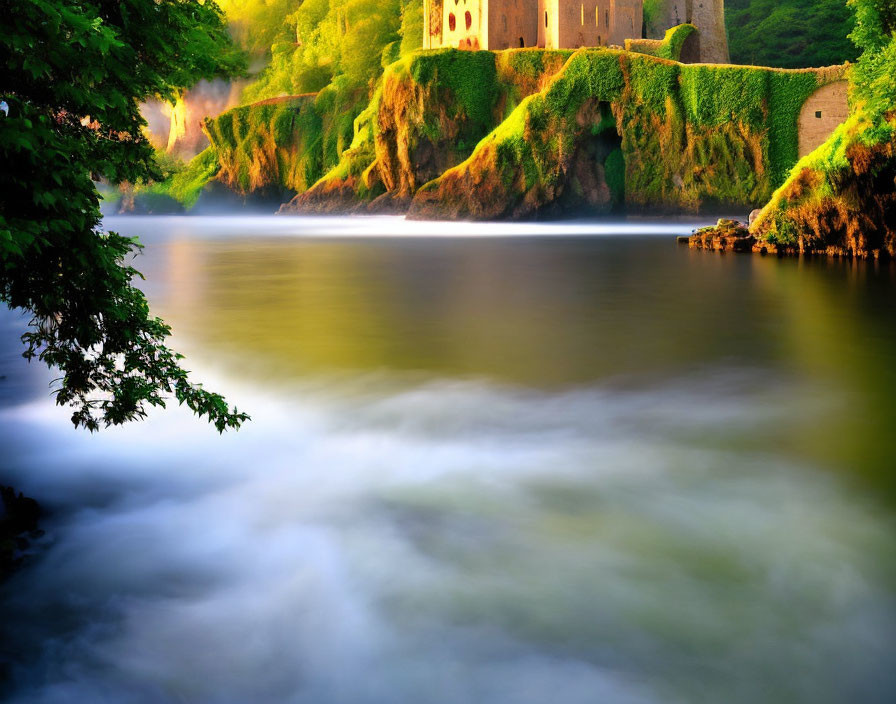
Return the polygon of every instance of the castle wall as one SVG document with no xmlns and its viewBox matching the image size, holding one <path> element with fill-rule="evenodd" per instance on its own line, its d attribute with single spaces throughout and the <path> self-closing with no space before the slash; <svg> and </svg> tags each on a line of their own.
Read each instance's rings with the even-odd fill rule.
<svg viewBox="0 0 896 704">
<path fill-rule="evenodd" d="M 691 6 L 690 22 L 696 26 L 700 33 L 700 61 L 704 63 L 730 63 L 730 58 L 724 12 L 724 0 L 691 0 Z"/>
<path fill-rule="evenodd" d="M 488 49 L 488 27 L 487 14 L 483 12 L 483 4 L 487 4 L 487 0 L 444 0 L 443 7 L 442 32 L 442 40 L 440 46 L 464 49 Z"/>
<path fill-rule="evenodd" d="M 636 39 L 642 37 L 643 17 L 643 0 L 427 0 L 424 9 L 424 48 L 444 47 L 497 50 L 536 46 L 548 49 L 589 47 L 613 45 L 623 46 L 626 39 Z M 691 0 L 678 0 L 683 4 Z"/>
<path fill-rule="evenodd" d="M 846 121 L 849 115 L 848 96 L 848 83 L 844 81 L 837 81 L 821 88 L 811 95 L 802 108 L 799 120 L 799 158 L 804 157 L 823 144 L 840 124 Z"/>
<path fill-rule="evenodd" d="M 536 10 L 537 6 L 536 0 L 491 0 L 488 4 L 488 49 L 497 50 L 538 46 L 538 18 Z"/>
<path fill-rule="evenodd" d="M 424 34 L 422 48 L 426 49 L 439 48 L 442 44 L 443 0 L 424 0 L 423 15 Z"/>
<path fill-rule="evenodd" d="M 559 0 L 538 0 L 538 46 L 547 49 L 554 49 L 559 48 L 559 25 L 558 20 Z"/>
<path fill-rule="evenodd" d="M 643 0 L 610 0 L 610 13 L 612 20 L 611 34 L 609 43 L 618 46 L 624 46 L 625 39 L 637 39 L 642 37 L 643 17 Z"/>
<path fill-rule="evenodd" d="M 539 45 L 549 49 L 606 46 L 612 44 L 622 46 L 625 38 L 641 37 L 641 0 L 542 0 L 539 4 Z"/>
</svg>

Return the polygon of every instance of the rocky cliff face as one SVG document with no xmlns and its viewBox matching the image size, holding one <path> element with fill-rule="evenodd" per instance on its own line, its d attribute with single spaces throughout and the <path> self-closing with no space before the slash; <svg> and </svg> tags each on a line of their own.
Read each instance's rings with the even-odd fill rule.
<svg viewBox="0 0 896 704">
<path fill-rule="evenodd" d="M 494 53 L 445 50 L 415 55 L 390 66 L 369 107 L 356 119 L 354 140 L 336 167 L 310 189 L 283 208 L 283 212 L 328 212 L 364 209 L 370 211 L 405 210 L 419 188 L 467 158 L 480 140 L 501 123 L 522 99 L 540 90 L 551 76 L 562 69 L 572 52 L 530 49 Z"/>
</svg>

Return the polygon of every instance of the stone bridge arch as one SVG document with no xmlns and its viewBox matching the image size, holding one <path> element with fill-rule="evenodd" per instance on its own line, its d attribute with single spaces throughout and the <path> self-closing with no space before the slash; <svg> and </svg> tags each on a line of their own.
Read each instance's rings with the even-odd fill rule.
<svg viewBox="0 0 896 704">
<path fill-rule="evenodd" d="M 849 115 L 848 96 L 848 83 L 844 80 L 840 80 L 821 87 L 812 94 L 803 106 L 798 123 L 799 143 L 799 157 L 802 158 L 812 152 L 826 141 L 837 127 L 845 121 Z"/>
</svg>

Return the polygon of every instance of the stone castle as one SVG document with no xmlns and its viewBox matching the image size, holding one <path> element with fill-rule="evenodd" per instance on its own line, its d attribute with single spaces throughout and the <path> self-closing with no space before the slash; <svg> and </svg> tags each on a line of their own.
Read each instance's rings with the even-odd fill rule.
<svg viewBox="0 0 896 704">
<path fill-rule="evenodd" d="M 699 31 L 699 50 L 690 57 L 692 61 L 727 63 L 729 59 L 727 37 L 724 22 L 724 0 L 662 0 L 650 24 L 644 21 L 643 0 L 424 0 L 424 49 L 450 47 L 474 50 L 496 50 L 531 47 L 550 49 L 573 49 L 581 47 L 623 46 L 626 40 L 661 39 L 668 28 L 685 23 L 695 24 Z"/>
</svg>

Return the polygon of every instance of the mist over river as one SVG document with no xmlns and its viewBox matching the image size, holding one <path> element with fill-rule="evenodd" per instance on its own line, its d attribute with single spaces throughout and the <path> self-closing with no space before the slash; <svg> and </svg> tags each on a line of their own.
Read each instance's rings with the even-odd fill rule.
<svg viewBox="0 0 896 704">
<path fill-rule="evenodd" d="M 413 223 L 393 218 L 131 218 L 107 218 L 106 227 L 141 238 L 147 248 L 137 262 L 155 311 L 170 323 L 189 370 L 254 418 L 242 431 L 222 436 L 181 408 L 152 413 L 148 421 L 92 436 L 72 429 L 47 392 L 53 373 L 21 360 L 22 317 L 5 309 L 0 316 L 0 480 L 38 499 L 48 512 L 29 564 L 0 587 L 0 700 L 20 704 L 250 704 L 459 704 L 880 703 L 896 701 L 896 274 L 891 266 L 828 260 L 786 260 L 693 252 L 674 243 L 697 223 L 672 221 L 503 225 Z"/>
</svg>

